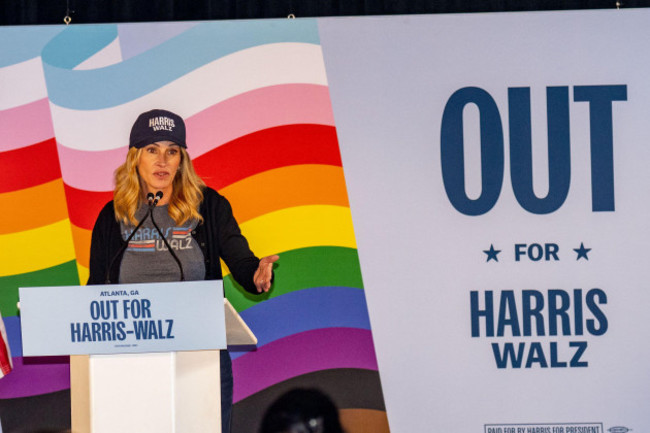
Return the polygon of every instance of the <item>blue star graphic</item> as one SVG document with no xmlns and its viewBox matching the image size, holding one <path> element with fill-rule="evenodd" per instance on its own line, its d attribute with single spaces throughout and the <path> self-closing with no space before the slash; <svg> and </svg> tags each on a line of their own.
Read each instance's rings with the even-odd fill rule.
<svg viewBox="0 0 650 433">
<path fill-rule="evenodd" d="M 589 259 L 587 255 L 591 250 L 591 248 L 585 248 L 583 243 L 581 241 L 580 248 L 575 249 L 573 250 L 577 253 L 577 257 L 576 260 L 580 260 L 582 258 L 586 259 L 584 260 L 589 260 Z"/>
<path fill-rule="evenodd" d="M 497 255 L 502 251 L 500 250 L 495 250 L 493 245 L 491 244 L 489 250 L 483 250 L 483 252 L 488 255 L 487 256 L 486 262 L 488 262 L 493 259 L 498 263 L 498 259 Z"/>
</svg>

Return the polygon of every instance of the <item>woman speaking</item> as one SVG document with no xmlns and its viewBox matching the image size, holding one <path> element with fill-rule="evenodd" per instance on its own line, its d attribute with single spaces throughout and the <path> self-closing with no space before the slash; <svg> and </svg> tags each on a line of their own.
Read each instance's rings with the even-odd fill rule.
<svg viewBox="0 0 650 433">
<path fill-rule="evenodd" d="M 251 251 L 237 224 L 228 201 L 214 190 L 208 187 L 195 172 L 187 151 L 185 123 L 181 117 L 169 111 L 157 109 L 140 114 L 132 127 L 126 162 L 115 170 L 115 183 L 114 198 L 101 210 L 92 232 L 88 284 L 164 282 L 169 281 L 222 279 L 220 259 L 223 259 L 237 282 L 249 293 L 264 293 L 271 288 L 273 263 L 278 259 L 278 255 L 258 259 Z M 221 350 L 222 405 L 222 431 L 229 432 L 232 403 L 232 372 L 230 356 L 227 351 Z"/>
</svg>

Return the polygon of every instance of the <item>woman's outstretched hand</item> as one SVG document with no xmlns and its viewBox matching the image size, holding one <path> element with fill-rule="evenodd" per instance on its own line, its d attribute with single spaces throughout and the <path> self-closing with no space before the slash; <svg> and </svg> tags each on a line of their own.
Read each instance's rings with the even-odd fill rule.
<svg viewBox="0 0 650 433">
<path fill-rule="evenodd" d="M 258 293 L 266 292 L 270 289 L 271 285 L 271 279 L 273 275 L 273 264 L 279 259 L 279 255 L 271 255 L 273 256 L 268 256 L 261 259 L 257 270 L 254 275 L 254 283 L 257 289 Z"/>
</svg>

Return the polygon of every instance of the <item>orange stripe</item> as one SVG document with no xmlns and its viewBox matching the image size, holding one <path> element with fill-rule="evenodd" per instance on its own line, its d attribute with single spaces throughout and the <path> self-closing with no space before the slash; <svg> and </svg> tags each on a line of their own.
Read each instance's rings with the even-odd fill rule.
<svg viewBox="0 0 650 433">
<path fill-rule="evenodd" d="M 92 231 L 81 228 L 71 224 L 72 234 L 76 257 L 78 264 L 86 268 L 90 267 L 89 266 L 90 247 Z"/>
<path fill-rule="evenodd" d="M 377 410 L 367 409 L 339 409 L 340 421 L 345 432 L 366 433 L 390 433 L 387 416 L 386 412 Z"/>
<path fill-rule="evenodd" d="M 231 204 L 238 222 L 242 223 L 251 219 L 274 211 L 297 206 L 319 204 L 349 207 L 343 171 L 341 167 L 326 165 L 294 165 L 266 171 L 244 179 L 221 189 L 220 193 L 227 197 Z"/>
<path fill-rule="evenodd" d="M 62 178 L 60 178 L 43 184 L 20 190 L 0 194 L 0 207 L 3 211 L 0 217 L 0 234 L 5 234 L 29 230 L 48 225 L 68 218 L 68 214 Z"/>
</svg>

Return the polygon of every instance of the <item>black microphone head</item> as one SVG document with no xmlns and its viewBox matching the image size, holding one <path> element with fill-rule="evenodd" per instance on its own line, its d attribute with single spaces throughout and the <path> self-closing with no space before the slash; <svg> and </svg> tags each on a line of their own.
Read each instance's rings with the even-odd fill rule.
<svg viewBox="0 0 650 433">
<path fill-rule="evenodd" d="M 147 194 L 147 200 L 149 205 L 152 205 L 154 200 L 154 194 L 150 192 L 148 193 Z"/>
<path fill-rule="evenodd" d="M 155 200 L 153 202 L 153 206 L 156 206 L 159 201 L 163 196 L 163 192 L 161 191 L 157 191 L 155 195 Z"/>
</svg>

